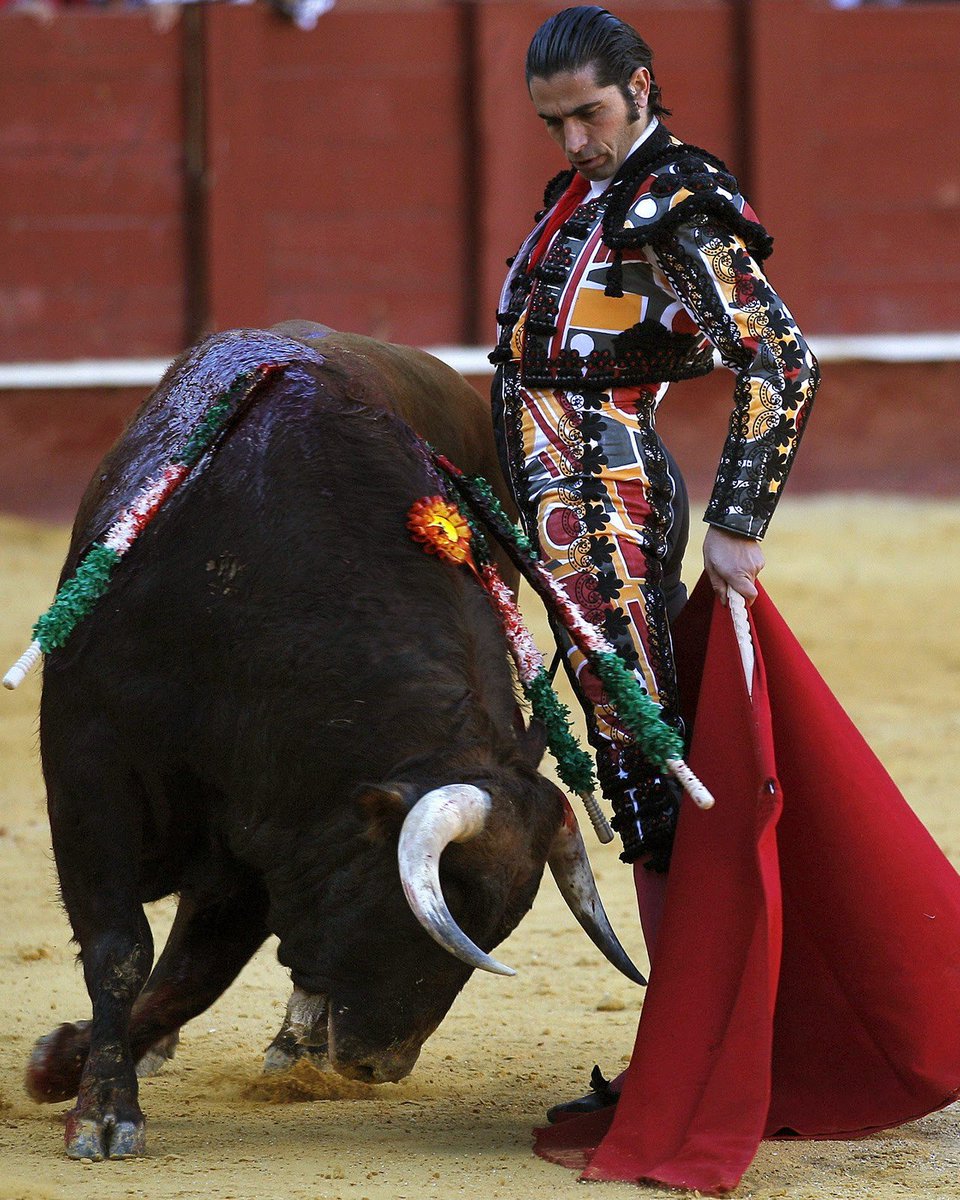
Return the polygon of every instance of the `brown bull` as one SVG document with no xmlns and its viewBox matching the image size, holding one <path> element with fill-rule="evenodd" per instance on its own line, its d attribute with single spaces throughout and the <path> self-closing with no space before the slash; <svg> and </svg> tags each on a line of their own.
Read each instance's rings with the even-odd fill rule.
<svg viewBox="0 0 960 1200">
<path fill-rule="evenodd" d="M 66 1125 L 67 1154 L 95 1159 L 141 1153 L 145 1142 L 134 1064 L 217 998 L 271 932 L 296 988 L 284 1035 L 314 1047 L 341 1074 L 377 1082 L 403 1077 L 475 967 L 506 971 L 488 955 L 529 909 L 548 858 L 581 921 L 623 970 L 632 971 L 585 880 L 582 847 L 560 792 L 536 771 L 543 744 L 519 722 L 505 644 L 487 598 L 469 574 L 422 552 L 406 534 L 409 505 L 438 486 L 410 424 L 468 470 L 496 474 L 486 407 L 459 377 L 427 355 L 297 323 L 274 332 L 241 331 L 209 339 L 176 362 L 98 470 L 77 518 L 64 576 L 194 425 L 214 394 L 250 363 L 282 362 L 216 449 L 203 458 L 122 560 L 106 596 L 44 667 L 40 746 L 59 881 L 93 1005 L 93 1021 L 61 1026 L 37 1044 L 27 1086 L 39 1101 L 79 1097 Z M 176 921 L 157 965 L 142 904 L 174 892 L 181 896 Z"/>
</svg>

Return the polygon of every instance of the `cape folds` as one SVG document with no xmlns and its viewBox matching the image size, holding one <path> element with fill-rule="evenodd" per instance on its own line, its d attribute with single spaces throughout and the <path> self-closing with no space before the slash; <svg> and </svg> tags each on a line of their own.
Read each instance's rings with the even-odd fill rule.
<svg viewBox="0 0 960 1200">
<path fill-rule="evenodd" d="M 729 616 L 703 580 L 675 625 L 679 676 L 693 730 L 689 759 L 718 799 L 709 814 L 682 806 L 661 925 L 632 1059 L 618 1105 L 537 1132 L 538 1154 L 581 1171 L 586 1179 L 649 1181 L 715 1195 L 735 1189 L 764 1137 L 853 1138 L 916 1119 L 960 1098 L 960 877 L 909 807 L 762 590 L 749 615 L 757 657 L 749 696 Z"/>
</svg>

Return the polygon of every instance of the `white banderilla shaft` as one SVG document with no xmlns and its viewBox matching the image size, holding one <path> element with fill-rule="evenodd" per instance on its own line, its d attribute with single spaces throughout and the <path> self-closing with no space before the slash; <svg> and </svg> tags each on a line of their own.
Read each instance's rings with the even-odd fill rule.
<svg viewBox="0 0 960 1200">
<path fill-rule="evenodd" d="M 27 649 L 11 667 L 3 678 L 3 686 L 9 690 L 15 690 L 42 655 L 42 651 L 39 642 L 33 641 Z"/>
</svg>

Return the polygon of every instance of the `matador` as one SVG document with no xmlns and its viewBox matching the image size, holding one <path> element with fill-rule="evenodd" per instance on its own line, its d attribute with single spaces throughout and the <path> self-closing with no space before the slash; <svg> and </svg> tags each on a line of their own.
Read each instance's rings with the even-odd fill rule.
<svg viewBox="0 0 960 1200">
<path fill-rule="evenodd" d="M 656 413 L 670 382 L 706 374 L 718 360 L 735 374 L 731 420 L 706 514 L 705 565 L 717 591 L 729 584 L 751 601 L 763 558 L 759 548 L 795 457 L 818 383 L 818 367 L 791 314 L 762 271 L 772 241 L 721 160 L 671 134 L 652 68 L 652 53 L 636 32 L 602 8 L 583 6 L 559 13 L 540 27 L 527 52 L 527 83 L 538 113 L 572 165 L 548 185 L 543 211 L 511 264 L 501 296 L 493 413 L 502 457 L 524 524 L 554 576 L 627 661 L 667 722 L 680 727 L 670 625 L 686 598 L 679 571 L 688 531 L 687 498 L 681 474 L 656 431 Z M 620 725 L 598 682 L 574 646 L 565 645 L 565 666 L 585 711 L 601 786 L 613 810 L 625 860 L 666 870 L 679 806 L 676 786 L 643 760 Z"/>
</svg>

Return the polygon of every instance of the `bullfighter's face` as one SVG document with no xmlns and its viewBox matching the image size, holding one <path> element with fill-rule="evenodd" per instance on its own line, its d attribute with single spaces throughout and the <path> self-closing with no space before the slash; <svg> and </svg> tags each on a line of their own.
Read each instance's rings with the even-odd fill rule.
<svg viewBox="0 0 960 1200">
<path fill-rule="evenodd" d="M 646 69 L 639 67 L 627 84 L 627 95 L 616 85 L 598 86 L 593 64 L 574 71 L 562 71 L 548 78 L 533 77 L 530 82 L 531 99 L 549 134 L 560 147 L 572 165 L 591 182 L 610 179 L 623 163 L 634 143 L 649 123 L 648 99 L 651 77 Z"/>
</svg>

